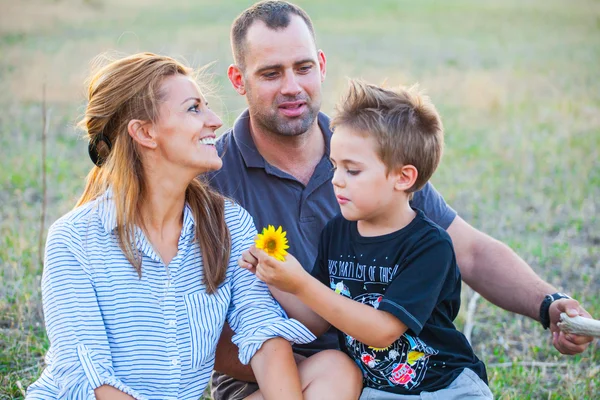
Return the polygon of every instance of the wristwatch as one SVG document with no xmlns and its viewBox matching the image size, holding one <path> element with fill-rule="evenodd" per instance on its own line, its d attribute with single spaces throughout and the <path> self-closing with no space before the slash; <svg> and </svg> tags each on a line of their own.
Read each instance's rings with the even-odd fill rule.
<svg viewBox="0 0 600 400">
<path fill-rule="evenodd" d="M 540 316 L 540 321 L 544 329 L 548 329 L 550 325 L 550 320 L 549 309 L 551 304 L 555 301 L 561 299 L 571 299 L 571 297 L 563 293 L 558 292 L 553 294 L 547 294 L 542 302 L 540 306 L 540 311 L 539 318 Z"/>
</svg>

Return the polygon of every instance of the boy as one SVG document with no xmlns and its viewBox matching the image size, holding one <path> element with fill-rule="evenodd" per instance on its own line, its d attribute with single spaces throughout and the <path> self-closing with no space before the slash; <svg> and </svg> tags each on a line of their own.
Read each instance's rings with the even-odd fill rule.
<svg viewBox="0 0 600 400">
<path fill-rule="evenodd" d="M 355 361 L 363 373 L 365 389 L 360 399 L 466 398 L 492 399 L 484 365 L 474 354 L 467 340 L 452 324 L 459 310 L 461 280 L 451 240 L 447 233 L 409 205 L 411 194 L 426 184 L 439 164 L 443 148 L 443 127 L 435 107 L 414 89 L 386 90 L 373 85 L 353 81 L 332 122 L 331 161 L 335 170 L 332 182 L 342 215 L 330 220 L 321 234 L 318 256 L 311 277 L 290 254 L 283 263 L 252 247 L 239 261 L 240 266 L 254 270 L 257 276 L 270 285 L 273 293 L 291 317 L 300 320 L 318 336 L 331 324 L 339 329 L 340 348 Z M 290 300 L 290 295 L 297 296 L 307 308 Z"/>
</svg>

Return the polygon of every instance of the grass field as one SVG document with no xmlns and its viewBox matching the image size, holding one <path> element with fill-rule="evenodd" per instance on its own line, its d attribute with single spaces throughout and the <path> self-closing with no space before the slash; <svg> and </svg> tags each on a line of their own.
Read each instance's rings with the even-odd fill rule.
<svg viewBox="0 0 600 400">
<path fill-rule="evenodd" d="M 324 110 L 330 112 L 348 77 L 362 77 L 375 83 L 419 83 L 426 88 L 442 114 L 446 129 L 447 146 L 445 158 L 433 181 L 449 202 L 468 222 L 509 244 L 545 279 L 579 299 L 594 316 L 600 317 L 600 2 L 590 0 L 418 1 L 298 1 L 314 19 L 318 44 L 328 56 L 328 76 L 324 88 Z M 0 0 L 0 399 L 21 398 L 23 389 L 40 374 L 48 344 L 44 331 L 40 289 L 41 266 L 38 246 L 42 205 L 41 154 L 43 87 L 48 107 L 47 206 L 43 235 L 52 222 L 72 207 L 83 187 L 84 176 L 91 166 L 81 132 L 73 128 L 84 107 L 84 82 L 92 56 L 111 49 L 122 52 L 153 51 L 182 58 L 196 67 L 211 62 L 218 96 L 211 100 L 229 127 L 245 103 L 226 82 L 225 71 L 231 60 L 228 41 L 229 23 L 251 2 L 206 0 L 164 2 L 135 0 Z M 582 356 L 563 357 L 549 344 L 549 336 L 535 321 L 503 311 L 482 300 L 478 302 L 472 341 L 477 354 L 487 363 L 492 390 L 498 399 L 600 399 L 600 346 L 596 340 Z M 463 308 L 456 324 L 462 329 L 471 292 L 465 288 Z"/>
</svg>

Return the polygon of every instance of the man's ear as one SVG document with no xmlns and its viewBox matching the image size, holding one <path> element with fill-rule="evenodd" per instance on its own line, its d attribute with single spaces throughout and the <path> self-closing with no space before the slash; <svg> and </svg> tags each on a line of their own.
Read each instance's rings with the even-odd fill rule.
<svg viewBox="0 0 600 400">
<path fill-rule="evenodd" d="M 322 84 L 325 80 L 326 74 L 326 58 L 324 53 L 322 50 L 318 50 L 318 55 L 319 67 L 321 78 L 321 82 Z"/>
<path fill-rule="evenodd" d="M 394 175 L 395 182 L 394 189 L 401 191 L 407 191 L 412 188 L 416 181 L 418 176 L 418 172 L 415 166 L 411 165 L 405 165 L 395 170 Z"/>
<path fill-rule="evenodd" d="M 235 90 L 241 95 L 245 95 L 246 93 L 245 85 L 242 71 L 237 65 L 233 64 L 228 67 L 227 75 L 230 81 Z"/>
<path fill-rule="evenodd" d="M 155 149 L 157 146 L 153 133 L 151 131 L 151 124 L 140 120 L 135 119 L 128 122 L 128 133 L 137 144 L 143 147 L 151 149 Z"/>
</svg>

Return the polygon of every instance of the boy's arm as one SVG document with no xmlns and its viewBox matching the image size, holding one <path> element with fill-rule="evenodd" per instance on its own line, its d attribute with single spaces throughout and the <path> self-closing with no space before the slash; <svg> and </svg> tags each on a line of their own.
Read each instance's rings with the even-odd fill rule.
<svg viewBox="0 0 600 400">
<path fill-rule="evenodd" d="M 386 347 L 390 345 L 407 330 L 407 326 L 396 317 L 389 313 L 355 301 L 338 294 L 308 274 L 293 256 L 288 255 L 285 262 L 281 262 L 269 256 L 262 251 L 258 250 L 252 252 L 257 257 L 259 262 L 256 268 L 256 276 L 266 283 L 277 288 L 282 291 L 293 294 L 321 317 L 348 335 L 369 346 L 376 347 Z"/>
<path fill-rule="evenodd" d="M 329 328 L 331 324 L 324 318 L 312 310 L 308 304 L 304 302 L 298 297 L 290 293 L 285 292 L 278 289 L 274 286 L 269 285 L 269 288 L 274 298 L 278 301 L 289 317 L 298 320 L 310 330 L 314 335 L 318 337 L 324 334 Z"/>
<path fill-rule="evenodd" d="M 299 321 L 309 329 L 314 335 L 318 337 L 325 333 L 329 329 L 330 324 L 308 307 L 294 295 L 277 289 L 275 286 L 269 285 L 269 289 L 274 297 L 286 312 L 289 318 L 295 319 Z M 256 267 L 258 263 L 258 258 L 253 254 L 258 252 L 255 246 L 251 246 L 248 250 L 244 251 L 238 261 L 238 265 L 243 268 L 248 270 L 256 275 Z"/>
</svg>

